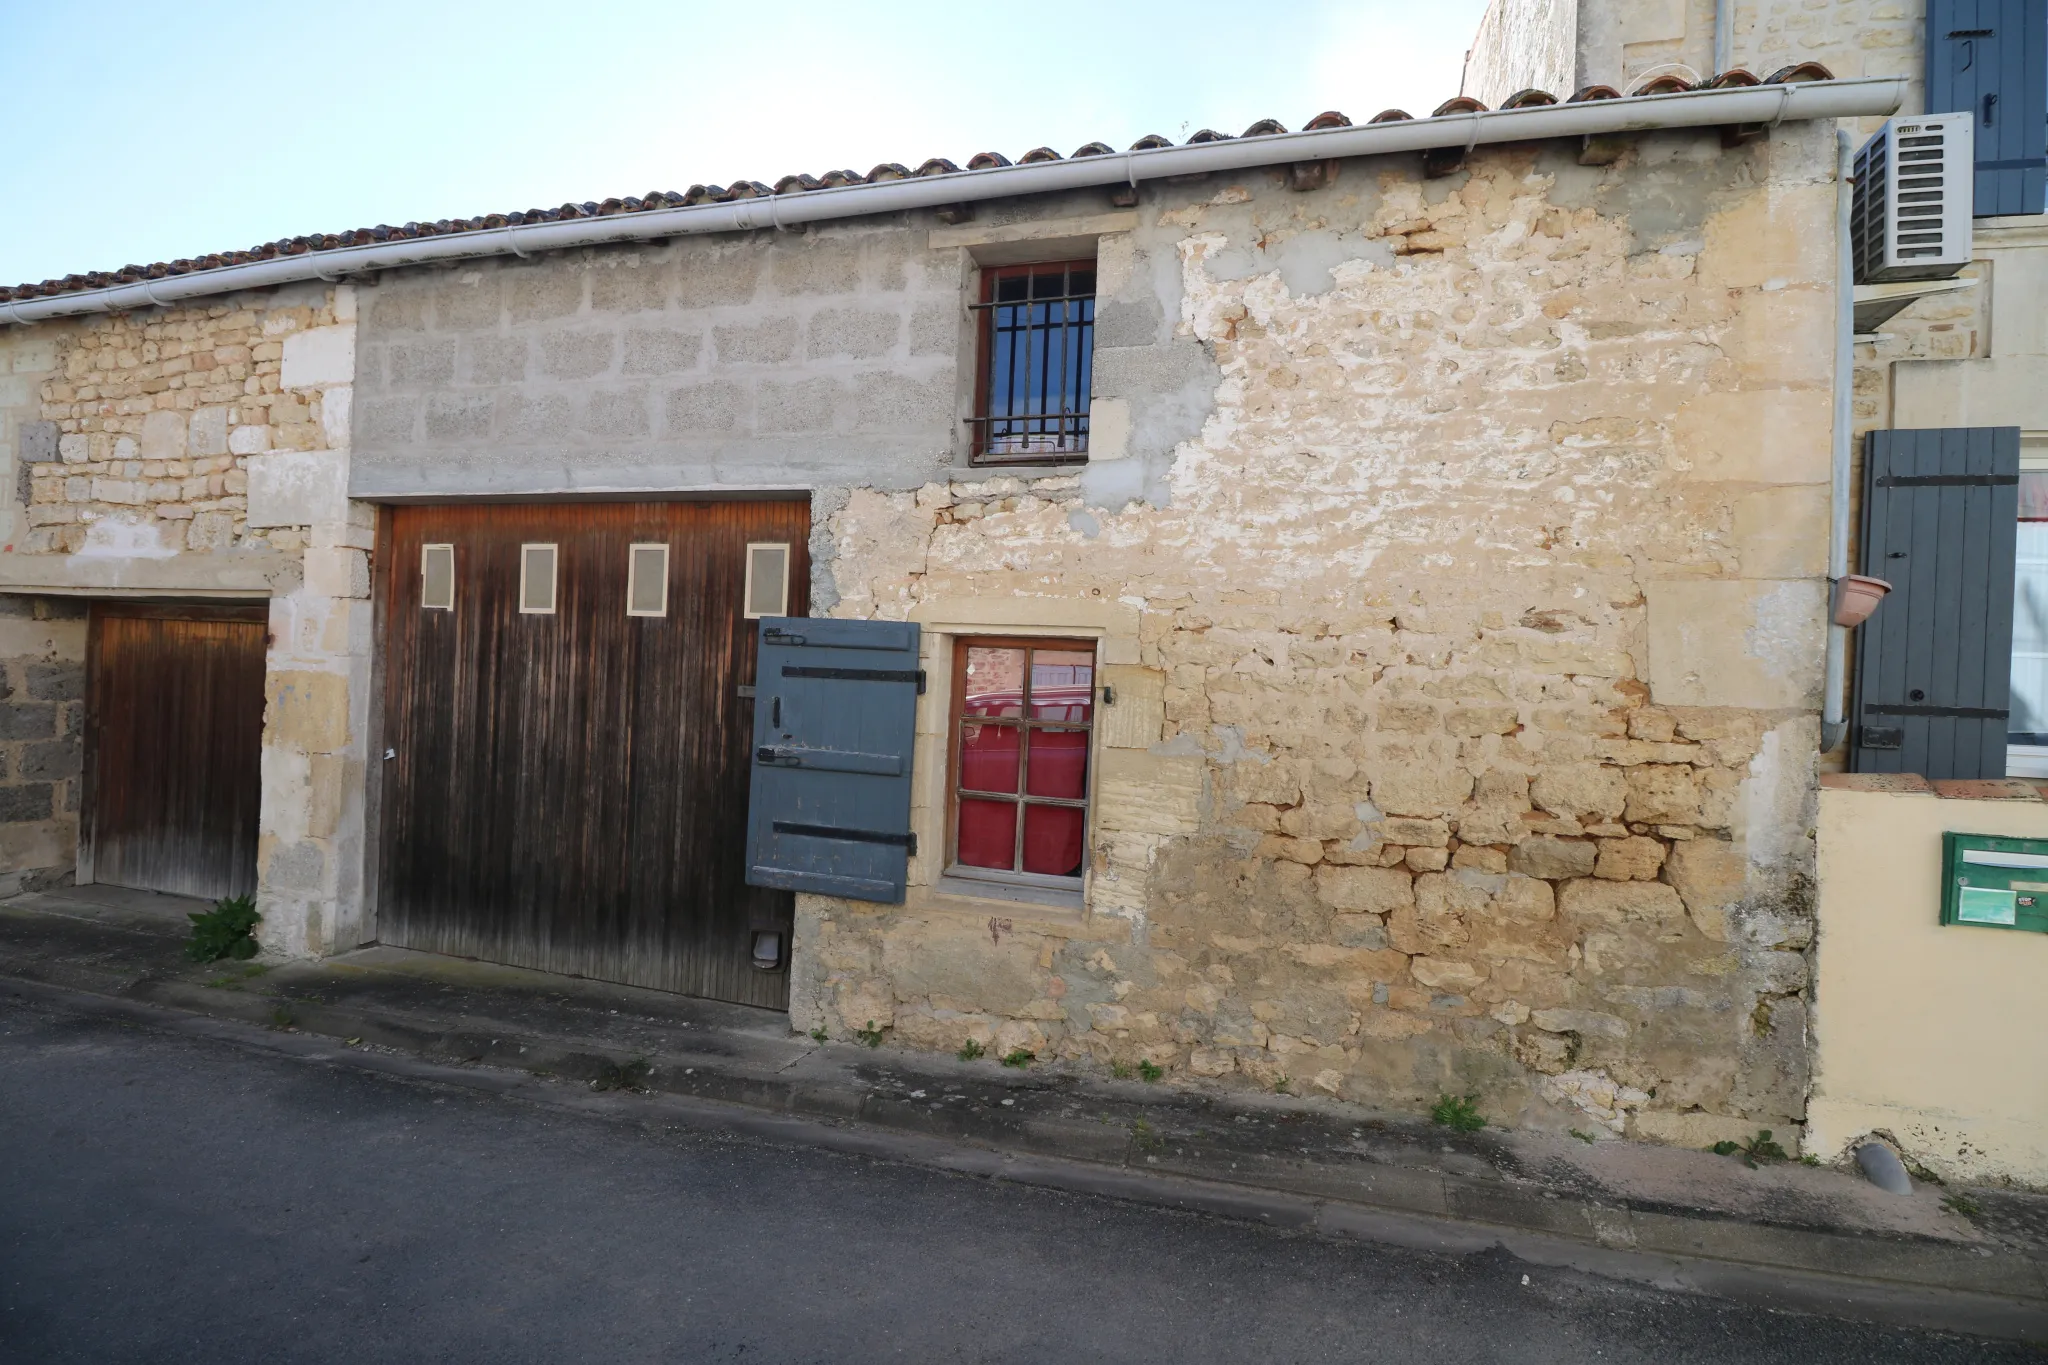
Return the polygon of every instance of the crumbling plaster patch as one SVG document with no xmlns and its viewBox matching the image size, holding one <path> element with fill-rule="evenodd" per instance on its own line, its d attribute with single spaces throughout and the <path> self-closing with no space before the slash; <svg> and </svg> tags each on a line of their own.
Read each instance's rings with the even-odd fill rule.
<svg viewBox="0 0 2048 1365">
<path fill-rule="evenodd" d="M 1138 613 L 1136 666 L 1156 677 L 1160 720 L 1145 760 L 1193 762 L 1196 785 L 1124 783 L 1102 762 L 1086 912 L 967 932 L 944 958 L 959 970 L 900 972 L 905 936 L 940 935 L 945 916 L 802 899 L 798 1024 L 859 1029 L 865 1011 L 924 1047 L 1031 1029 L 1053 1056 L 1108 1062 L 1146 1058 L 1189 1074 L 1265 1086 L 1287 1077 L 1360 1099 L 1411 1101 L 1477 1088 L 1492 1112 L 1565 1126 L 1599 1096 L 1602 1122 L 1691 1111 L 1787 1124 L 1803 1113 L 1807 841 L 1777 826 L 1804 813 L 1812 766 L 1810 655 L 1817 660 L 1822 593 L 1775 554 L 1788 535 L 1825 536 L 1824 501 L 1785 500 L 1796 529 L 1735 511 L 1760 488 L 1825 480 L 1825 467 L 1753 478 L 1699 404 L 1750 398 L 1825 438 L 1828 382 L 1802 356 L 1827 350 L 1833 185 L 1817 169 L 1825 130 L 1782 129 L 1764 146 L 1726 153 L 1707 135 L 1649 138 L 1619 167 L 1586 169 L 1555 149 L 1482 152 L 1455 182 L 1417 180 L 1410 165 L 1347 164 L 1335 188 L 1293 196 L 1266 182 L 1209 187 L 1197 202 L 1153 201 L 1129 242 L 1104 242 L 1105 339 L 1126 343 L 1100 392 L 1128 429 L 1077 479 L 1004 476 L 895 493 L 856 489 L 821 524 L 838 614 L 906 619 L 929 597 L 1124 602 Z M 1693 661 L 1696 695 L 1657 696 L 1657 593 L 1698 587 L 1730 604 Z M 976 942 L 1037 963 L 1025 1003 L 980 992 Z"/>
</svg>

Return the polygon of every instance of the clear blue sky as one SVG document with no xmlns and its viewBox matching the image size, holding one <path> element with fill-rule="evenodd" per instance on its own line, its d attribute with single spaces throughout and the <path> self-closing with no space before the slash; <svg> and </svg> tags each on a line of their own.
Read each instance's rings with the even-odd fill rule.
<svg viewBox="0 0 2048 1365">
<path fill-rule="evenodd" d="M 462 216 L 829 169 L 999 150 L 1012 157 L 1043 143 L 1065 153 L 1095 138 L 1120 147 L 1151 131 L 1179 139 L 1204 125 L 1235 134 L 1263 116 L 1296 128 L 1327 107 L 1361 120 L 1390 105 L 1421 114 L 1457 92 L 1461 61 L 1485 0 L 1103 0 L 1024 3 L 763 3 L 391 0 L 241 6 L 201 0 L 0 0 L 0 284 L 202 254 L 310 232 Z"/>
</svg>

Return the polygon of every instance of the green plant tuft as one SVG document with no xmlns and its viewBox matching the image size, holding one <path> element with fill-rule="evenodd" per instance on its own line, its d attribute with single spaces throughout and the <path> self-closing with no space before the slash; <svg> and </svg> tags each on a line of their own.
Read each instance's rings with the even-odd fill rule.
<svg viewBox="0 0 2048 1365">
<path fill-rule="evenodd" d="M 984 1045 L 976 1039 L 968 1038 L 958 1052 L 957 1057 L 963 1061 L 974 1061 L 983 1057 L 986 1052 Z"/>
<path fill-rule="evenodd" d="M 1597 1141 L 1594 1135 L 1574 1128 L 1569 1130 L 1570 1136 L 1588 1144 L 1593 1144 Z"/>
<path fill-rule="evenodd" d="M 217 901 L 212 911 L 188 913 L 193 925 L 184 952 L 191 961 L 208 963 L 229 959 L 245 961 L 256 956 L 258 947 L 252 931 L 262 918 L 255 908 L 255 896 L 247 894 Z"/>
<path fill-rule="evenodd" d="M 1148 1059 L 1141 1059 L 1137 1064 L 1137 1072 L 1144 1081 L 1149 1083 L 1158 1081 L 1165 1073 L 1164 1069 Z"/>
<path fill-rule="evenodd" d="M 879 1048 L 883 1039 L 883 1030 L 877 1026 L 873 1020 L 869 1020 L 864 1028 L 856 1031 L 856 1036 L 870 1048 Z"/>
<path fill-rule="evenodd" d="M 810 1031 L 809 1035 L 814 1041 L 822 1044 L 827 1041 L 829 1036 L 827 1030 L 821 1025 Z"/>
<path fill-rule="evenodd" d="M 1968 1195 L 1958 1192 L 1946 1196 L 1942 1201 L 1943 1207 L 1965 1219 L 1974 1220 L 1980 1217 L 1983 1212 L 1982 1207 Z"/>
<path fill-rule="evenodd" d="M 1283 1074 L 1274 1081 L 1272 1088 L 1275 1094 L 1286 1095 L 1290 1093 L 1291 1078 Z"/>
<path fill-rule="evenodd" d="M 1133 1069 L 1129 1064 L 1119 1061 L 1113 1061 L 1110 1068 L 1112 1077 L 1121 1080 L 1129 1079 L 1134 1073 Z"/>
<path fill-rule="evenodd" d="M 1459 1132 L 1474 1132 L 1486 1127 L 1486 1120 L 1479 1113 L 1476 1106 L 1476 1094 L 1460 1097 L 1441 1095 L 1429 1112 L 1432 1122 Z"/>
<path fill-rule="evenodd" d="M 1761 1163 L 1790 1160 L 1790 1154 L 1773 1139 L 1772 1130 L 1763 1129 L 1753 1137 L 1739 1141 L 1723 1140 L 1715 1143 L 1711 1149 L 1715 1154 L 1727 1156 L 1740 1156 L 1745 1165 L 1754 1169 Z"/>
<path fill-rule="evenodd" d="M 1035 1059 L 1035 1053 L 1020 1047 L 999 1059 L 1003 1066 L 1021 1069 L 1029 1066 Z"/>
</svg>

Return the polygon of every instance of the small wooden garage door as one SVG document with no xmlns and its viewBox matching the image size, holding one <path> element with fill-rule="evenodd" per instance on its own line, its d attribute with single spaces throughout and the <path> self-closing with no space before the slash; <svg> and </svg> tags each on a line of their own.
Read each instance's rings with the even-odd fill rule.
<svg viewBox="0 0 2048 1365">
<path fill-rule="evenodd" d="M 785 963 L 794 908 L 790 893 L 746 886 L 744 861 L 752 708 L 739 689 L 752 683 L 757 634 L 743 607 L 750 544 L 788 545 L 788 614 L 806 610 L 808 502 L 417 506 L 387 512 L 380 551 L 386 649 L 378 938 L 384 943 L 787 1009 L 788 974 L 751 965 L 752 932 L 779 930 Z M 665 595 L 638 582 L 635 603 L 660 615 L 629 614 L 629 560 L 635 546 L 666 546 Z M 538 584 L 522 584 L 523 546 L 554 545 L 553 611 L 536 611 Z M 427 546 L 452 547 L 452 607 L 425 601 Z M 444 551 L 435 551 L 434 592 L 443 591 Z"/>
<path fill-rule="evenodd" d="M 90 617 L 81 872 L 95 882 L 216 899 L 255 892 L 264 691 L 267 604 L 208 606 L 96 603 Z"/>
</svg>

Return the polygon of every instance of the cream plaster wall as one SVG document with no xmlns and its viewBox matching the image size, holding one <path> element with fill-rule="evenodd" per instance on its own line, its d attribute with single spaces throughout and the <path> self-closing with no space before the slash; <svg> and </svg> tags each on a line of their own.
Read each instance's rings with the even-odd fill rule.
<svg viewBox="0 0 2048 1365">
<path fill-rule="evenodd" d="M 1814 996 L 1815 1078 L 1808 1112 L 1807 1149 L 1829 1159 L 1871 1132 L 1888 1134 L 1910 1157 L 1946 1178 L 2048 1184 L 2048 1069 L 2037 1054 L 2048 1027 L 2048 935 L 1940 924 L 1942 834 L 1947 831 L 2048 839 L 2048 802 L 1946 799 L 1932 794 L 1823 787 L 1819 798 L 1817 975 Z"/>
</svg>

